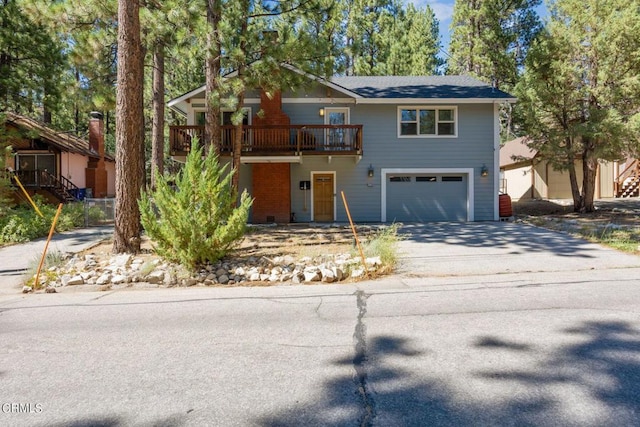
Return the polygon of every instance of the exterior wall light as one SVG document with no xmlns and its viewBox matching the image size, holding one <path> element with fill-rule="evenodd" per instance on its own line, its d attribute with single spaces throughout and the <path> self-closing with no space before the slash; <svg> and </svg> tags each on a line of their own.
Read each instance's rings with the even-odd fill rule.
<svg viewBox="0 0 640 427">
<path fill-rule="evenodd" d="M 374 177 L 374 169 L 372 165 L 373 164 L 370 164 L 367 173 L 368 177 L 370 178 Z"/>
<path fill-rule="evenodd" d="M 323 117 L 325 112 L 324 113 L 324 108 L 320 108 L 319 111 L 319 116 Z"/>
<path fill-rule="evenodd" d="M 484 163 L 481 169 L 480 173 L 482 177 L 487 177 L 489 174 L 487 166 Z"/>
</svg>

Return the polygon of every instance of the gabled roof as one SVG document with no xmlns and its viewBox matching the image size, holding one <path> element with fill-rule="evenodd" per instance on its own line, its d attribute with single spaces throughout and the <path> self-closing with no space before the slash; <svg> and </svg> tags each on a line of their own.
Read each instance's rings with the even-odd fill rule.
<svg viewBox="0 0 640 427">
<path fill-rule="evenodd" d="M 71 134 L 59 132 L 36 120 L 31 118 L 10 112 L 6 112 L 6 122 L 19 128 L 37 133 L 41 139 L 49 144 L 54 146 L 62 151 L 85 155 L 96 158 L 100 157 L 98 153 L 90 148 L 88 141 Z M 105 158 L 109 160 L 114 160 L 113 156 L 105 154 Z"/>
<path fill-rule="evenodd" d="M 491 102 L 516 102 L 515 97 L 470 76 L 336 76 L 329 80 L 306 73 L 288 64 L 283 64 L 283 67 L 303 75 L 348 97 L 354 99 L 356 103 L 384 103 L 423 102 L 454 102 L 458 103 Z M 205 89 L 204 85 L 167 102 L 169 107 L 185 115 L 183 103 L 190 99 L 203 93 Z M 231 73 L 227 76 L 232 76 L 236 73 Z"/>
<path fill-rule="evenodd" d="M 526 161 L 532 160 L 537 154 L 537 150 L 533 150 L 527 146 L 528 137 L 519 137 L 504 144 L 500 149 L 500 167 L 504 167 Z"/>
<path fill-rule="evenodd" d="M 487 84 L 469 76 L 346 76 L 332 78 L 332 82 L 368 99 L 472 99 L 511 100 L 515 101 L 514 97 L 507 93 L 496 89 Z"/>
</svg>

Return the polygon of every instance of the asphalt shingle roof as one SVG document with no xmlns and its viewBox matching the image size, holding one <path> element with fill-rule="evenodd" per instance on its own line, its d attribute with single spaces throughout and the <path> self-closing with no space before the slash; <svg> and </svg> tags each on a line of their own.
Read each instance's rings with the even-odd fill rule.
<svg viewBox="0 0 640 427">
<path fill-rule="evenodd" d="M 336 84 L 365 98 L 430 98 L 457 99 L 470 98 L 481 99 L 514 98 L 510 94 L 496 89 L 487 84 L 469 76 L 342 76 L 331 78 L 332 83 Z"/>
<path fill-rule="evenodd" d="M 96 158 L 100 155 L 90 148 L 87 140 L 80 138 L 68 133 L 62 132 L 58 132 L 44 124 L 32 118 L 20 115 L 10 112 L 6 112 L 6 119 L 8 123 L 20 128 L 36 132 L 41 139 L 64 151 L 85 155 Z M 114 161 L 116 159 L 111 155 L 105 153 L 105 159 Z"/>
</svg>

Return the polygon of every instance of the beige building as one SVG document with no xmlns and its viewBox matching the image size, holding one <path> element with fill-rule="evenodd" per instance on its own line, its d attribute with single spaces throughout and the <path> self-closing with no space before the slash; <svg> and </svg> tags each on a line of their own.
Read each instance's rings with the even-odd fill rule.
<svg viewBox="0 0 640 427">
<path fill-rule="evenodd" d="M 500 150 L 501 191 L 508 193 L 513 200 L 528 199 L 572 199 L 569 172 L 555 170 L 549 162 L 540 158 L 537 152 L 529 148 L 526 144 L 526 138 L 522 137 L 508 142 Z M 623 162 L 600 162 L 597 171 L 595 197 L 600 198 L 629 197 L 638 196 L 638 183 L 640 179 L 637 159 L 630 159 Z M 578 177 L 582 176 L 582 163 L 577 161 L 575 165 Z M 579 177 L 578 182 L 580 186 L 582 181 Z"/>
</svg>

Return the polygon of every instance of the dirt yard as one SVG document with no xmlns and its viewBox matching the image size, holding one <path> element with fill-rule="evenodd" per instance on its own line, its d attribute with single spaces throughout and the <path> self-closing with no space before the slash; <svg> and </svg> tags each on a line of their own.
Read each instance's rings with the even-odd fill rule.
<svg viewBox="0 0 640 427">
<path fill-rule="evenodd" d="M 265 256 L 270 257 L 291 255 L 297 258 L 307 256 L 313 258 L 327 254 L 350 253 L 354 247 L 355 241 L 351 229 L 348 225 L 330 226 L 323 226 L 303 224 L 293 224 L 284 226 L 250 226 L 243 240 L 230 256 L 240 258 Z M 106 241 L 82 253 L 97 255 L 101 258 L 112 256 L 112 241 Z M 358 238 L 363 242 L 379 228 L 375 226 L 357 226 Z M 142 242 L 142 248 L 143 256 L 152 256 L 152 245 L 149 239 L 145 237 Z"/>
<path fill-rule="evenodd" d="M 635 198 L 631 199 L 609 199 L 596 201 L 596 212 L 585 214 L 581 214 L 573 212 L 573 205 L 571 200 L 530 200 L 513 202 L 513 209 L 515 218 L 538 217 L 545 217 L 560 218 L 588 223 L 593 223 L 595 222 L 616 224 L 639 227 L 640 225 L 640 199 Z"/>
<path fill-rule="evenodd" d="M 572 202 L 566 200 L 546 201 L 538 200 L 513 202 L 513 210 L 516 221 L 524 221 L 538 226 L 569 233 L 596 242 L 605 244 L 626 252 L 640 254 L 640 199 L 635 198 L 631 199 L 613 199 L 596 201 L 596 211 L 588 214 L 574 213 Z"/>
<path fill-rule="evenodd" d="M 349 225 L 325 226 L 302 224 L 292 224 L 284 226 L 252 226 L 239 246 L 231 256 L 244 258 L 251 256 L 258 257 L 265 256 L 270 257 L 287 255 L 316 257 L 325 254 L 349 253 L 354 247 L 355 242 Z M 545 201 L 541 200 L 514 202 L 513 209 L 516 220 L 530 222 L 534 224 L 562 231 L 567 231 L 591 229 L 597 230 L 609 226 L 638 230 L 640 234 L 640 199 L 615 199 L 596 202 L 597 211 L 590 214 L 574 214 L 571 202 L 566 200 Z M 112 243 L 107 241 L 85 252 L 105 257 L 112 255 Z M 359 237 L 364 242 L 372 232 L 377 230 L 376 226 L 358 226 Z M 151 256 L 152 248 L 148 239 L 143 239 L 142 252 Z"/>
</svg>

